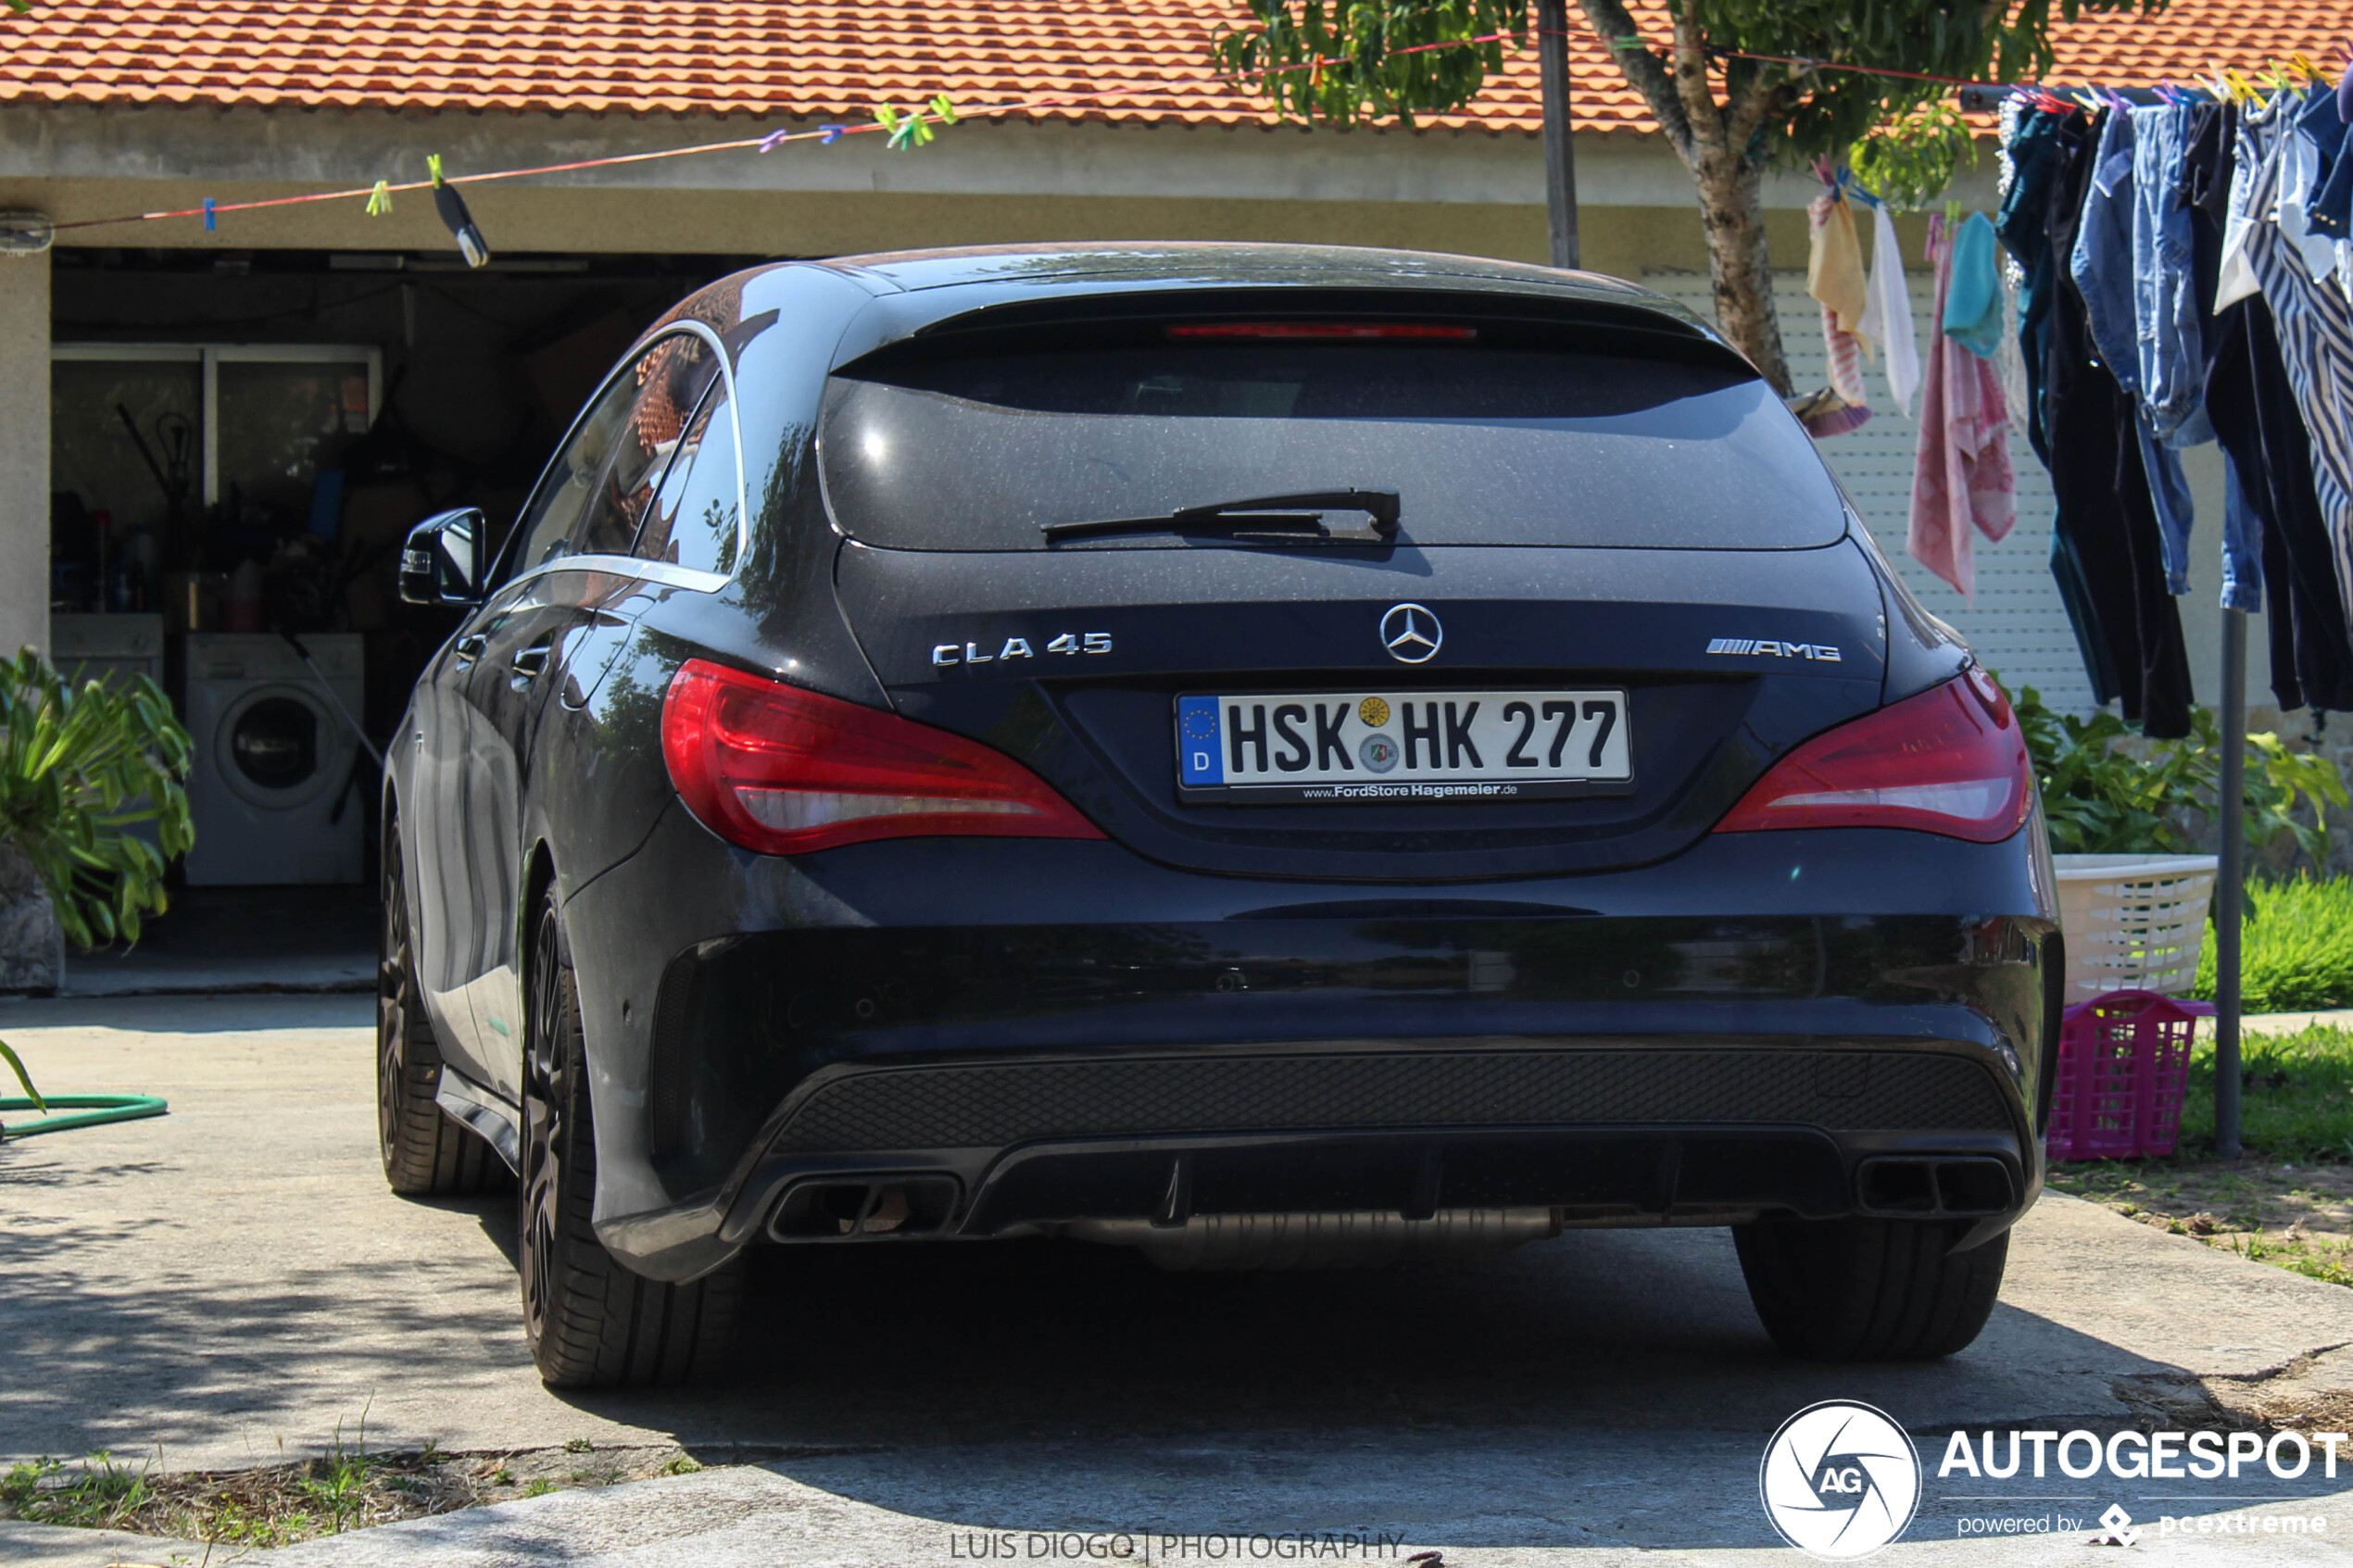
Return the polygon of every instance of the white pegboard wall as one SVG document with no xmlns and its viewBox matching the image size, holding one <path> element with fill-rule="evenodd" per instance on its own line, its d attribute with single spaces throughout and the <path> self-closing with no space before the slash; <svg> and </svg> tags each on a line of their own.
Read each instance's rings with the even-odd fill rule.
<svg viewBox="0 0 2353 1568">
<path fill-rule="evenodd" d="M 2010 689 L 2032 685 L 2053 709 L 2088 714 L 2095 706 L 2078 646 L 2048 567 L 2054 505 L 2048 476 L 2025 439 L 2013 434 L 2010 454 L 2017 479 L 2017 525 L 1998 545 L 1979 535 L 1975 543 L 1977 589 L 1973 604 L 1911 559 L 1905 547 L 1919 438 L 1918 421 L 1896 409 L 1876 360 L 1866 370 L 1873 418 L 1858 431 L 1818 443 L 1906 583 L 1931 611 L 1956 627 Z M 1802 395 L 1828 383 L 1818 304 L 1806 294 L 1803 272 L 1775 273 L 1775 305 L 1794 388 Z M 1705 274 L 1682 271 L 1646 271 L 1642 282 L 1713 320 L 1713 299 Z M 1926 363 L 1933 278 L 1925 264 L 1906 258 L 1923 369 Z"/>
</svg>

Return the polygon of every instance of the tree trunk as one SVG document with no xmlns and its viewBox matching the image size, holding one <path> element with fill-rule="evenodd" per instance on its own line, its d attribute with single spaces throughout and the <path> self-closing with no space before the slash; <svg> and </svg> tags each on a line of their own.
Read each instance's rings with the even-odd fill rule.
<svg viewBox="0 0 2353 1568">
<path fill-rule="evenodd" d="M 1709 254 L 1712 289 L 1719 329 L 1750 360 L 1781 396 L 1790 396 L 1792 390 L 1775 312 L 1762 199 L 1763 166 L 1735 152 L 1703 146 L 1693 149 L 1692 170 L 1699 195 Z"/>
</svg>

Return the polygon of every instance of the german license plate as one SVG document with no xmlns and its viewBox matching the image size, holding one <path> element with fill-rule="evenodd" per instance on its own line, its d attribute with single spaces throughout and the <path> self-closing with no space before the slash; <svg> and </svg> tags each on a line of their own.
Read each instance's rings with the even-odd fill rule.
<svg viewBox="0 0 2353 1568">
<path fill-rule="evenodd" d="M 1629 792 L 1632 777 L 1625 692 L 1617 689 L 1180 695 L 1175 710 L 1180 797 L 1232 803 L 1452 801 L 1540 798 Z"/>
</svg>

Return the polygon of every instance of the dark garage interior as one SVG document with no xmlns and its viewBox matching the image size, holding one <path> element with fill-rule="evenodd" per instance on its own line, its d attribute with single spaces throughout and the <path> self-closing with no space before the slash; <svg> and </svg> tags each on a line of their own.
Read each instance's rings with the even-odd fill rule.
<svg viewBox="0 0 2353 1568">
<path fill-rule="evenodd" d="M 454 253 L 59 249 L 53 274 L 51 657 L 64 671 L 147 673 L 165 688 L 196 745 L 191 796 L 199 844 L 173 872 L 172 910 L 150 924 L 137 952 L 69 957 L 69 988 L 200 956 L 361 954 L 373 945 L 377 763 L 415 678 L 455 622 L 450 612 L 402 604 L 395 588 L 397 550 L 408 527 L 441 508 L 479 505 L 501 536 L 573 415 L 636 334 L 688 292 L 759 258 L 707 256 L 502 256 L 472 270 Z"/>
</svg>

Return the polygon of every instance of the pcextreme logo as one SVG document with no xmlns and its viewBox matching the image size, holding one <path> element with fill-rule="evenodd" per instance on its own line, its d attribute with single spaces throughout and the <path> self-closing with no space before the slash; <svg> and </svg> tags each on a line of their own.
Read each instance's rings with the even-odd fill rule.
<svg viewBox="0 0 2353 1568">
<path fill-rule="evenodd" d="M 1922 1487 L 1921 1469 L 1908 1434 L 1883 1411 L 1866 1404 L 1831 1399 L 1806 1407 L 1782 1424 L 1767 1447 L 1759 1472 L 1760 1499 L 1774 1528 L 1793 1546 L 1821 1560 L 1844 1561 L 1864 1557 L 1902 1536 L 1915 1515 Z"/>
</svg>

